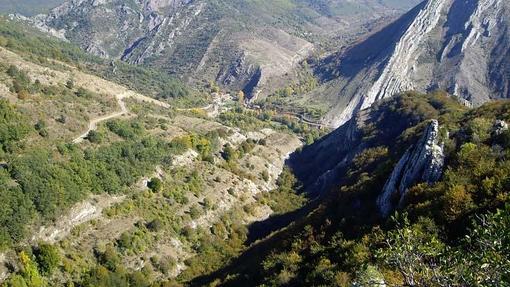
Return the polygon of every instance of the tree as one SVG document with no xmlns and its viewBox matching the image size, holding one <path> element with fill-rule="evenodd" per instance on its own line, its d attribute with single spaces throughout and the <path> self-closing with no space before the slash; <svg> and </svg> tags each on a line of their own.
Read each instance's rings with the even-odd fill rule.
<svg viewBox="0 0 510 287">
<path fill-rule="evenodd" d="M 471 194 L 467 191 L 465 185 L 452 185 L 446 192 L 443 198 L 443 210 L 442 208 L 443 215 L 447 220 L 452 221 L 469 212 L 476 207 L 472 198 Z"/>
<path fill-rule="evenodd" d="M 465 238 L 460 246 L 456 251 L 453 257 L 450 261 L 456 266 L 453 270 L 454 276 L 458 277 L 463 284 L 458 286 L 499 286 L 503 282 L 510 282 L 510 205 L 507 205 L 503 210 L 499 210 L 495 213 L 481 216 L 474 222 L 474 226 L 470 233 Z"/>
<path fill-rule="evenodd" d="M 226 144 L 224 148 L 222 153 L 222 157 L 228 162 L 230 162 L 237 158 L 237 153 L 230 144 Z"/>
<path fill-rule="evenodd" d="M 202 213 L 202 209 L 196 204 L 195 204 L 190 208 L 189 213 L 192 219 L 198 219 Z"/>
<path fill-rule="evenodd" d="M 46 244 L 41 244 L 36 251 L 36 256 L 37 262 L 39 266 L 40 271 L 45 275 L 51 275 L 55 269 L 60 265 L 61 259 L 58 249 L 52 245 Z"/>
<path fill-rule="evenodd" d="M 211 81 L 210 80 L 209 86 L 210 88 L 212 93 L 219 93 L 220 91 L 220 87 L 215 83 L 217 82 Z"/>
<path fill-rule="evenodd" d="M 270 178 L 269 179 L 269 174 L 267 170 L 263 170 L 261 174 L 261 178 L 265 181 L 268 182 Z"/>
<path fill-rule="evenodd" d="M 164 222 L 160 219 L 158 217 L 147 224 L 147 227 L 150 231 L 157 232 L 162 230 L 164 226 Z"/>
<path fill-rule="evenodd" d="M 28 91 L 24 89 L 22 89 L 17 92 L 18 99 L 23 100 L 24 100 L 28 99 L 29 95 Z"/>
<path fill-rule="evenodd" d="M 66 88 L 70 89 L 71 91 L 74 87 L 74 85 L 75 85 L 73 80 L 71 79 L 69 79 L 66 83 Z"/>
<path fill-rule="evenodd" d="M 406 215 L 399 217 L 398 215 L 392 219 L 397 222 L 397 226 L 391 231 L 386 234 L 385 247 L 379 251 L 378 257 L 383 259 L 385 264 L 398 270 L 402 277 L 406 286 L 444 286 L 443 282 L 445 278 L 443 267 L 440 261 L 440 257 L 445 251 L 445 245 L 439 240 L 435 224 L 429 219 L 422 219 L 418 223 L 411 225 Z"/>
<path fill-rule="evenodd" d="M 117 267 L 121 262 L 121 260 L 115 248 L 111 245 L 107 245 L 104 251 L 105 252 L 96 252 L 97 256 L 98 262 L 108 269 L 112 271 L 116 269 Z"/>
<path fill-rule="evenodd" d="M 76 96 L 81 97 L 87 98 L 91 96 L 90 92 L 83 88 L 84 87 L 79 87 L 77 91 L 75 93 Z"/>
<path fill-rule="evenodd" d="M 17 77 L 20 71 L 19 70 L 16 66 L 12 65 L 10 65 L 7 70 L 7 74 L 11 77 L 13 78 Z"/>
<path fill-rule="evenodd" d="M 89 132 L 87 136 L 87 141 L 88 139 L 91 143 L 95 143 L 97 144 L 102 142 L 102 139 L 103 137 L 101 133 L 97 131 L 93 130 Z"/>
<path fill-rule="evenodd" d="M 0 150 L 2 149 L 6 151 L 11 148 L 13 144 L 19 141 L 23 138 L 29 133 L 30 129 L 27 124 L 27 120 L 10 104 L 5 100 L 0 100 Z"/>
<path fill-rule="evenodd" d="M 386 286 L 386 284 L 383 276 L 377 268 L 377 267 L 370 265 L 368 265 L 368 266 L 357 273 L 355 282 L 352 285 L 352 287 L 373 287 Z"/>
<path fill-rule="evenodd" d="M 34 128 L 38 131 L 39 135 L 43 137 L 47 137 L 48 135 L 47 127 L 46 123 L 42 120 L 40 120 L 35 124 Z"/>
<path fill-rule="evenodd" d="M 15 277 L 15 280 L 20 283 L 24 282 L 26 283 L 18 286 L 41 287 L 48 286 L 47 283 L 41 275 L 35 263 L 25 251 L 19 253 L 19 258 L 22 266 L 21 277 Z M 12 286 L 12 284 L 7 284 L 10 285 Z"/>
<path fill-rule="evenodd" d="M 149 189 L 151 189 L 153 192 L 157 193 L 161 191 L 163 187 L 163 185 L 162 181 L 158 178 L 152 178 L 148 183 L 147 185 Z"/>
</svg>

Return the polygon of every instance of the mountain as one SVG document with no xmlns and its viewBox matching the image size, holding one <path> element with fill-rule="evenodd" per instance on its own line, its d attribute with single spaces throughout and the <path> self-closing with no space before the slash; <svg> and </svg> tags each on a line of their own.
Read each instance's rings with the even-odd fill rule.
<svg viewBox="0 0 510 287">
<path fill-rule="evenodd" d="M 324 1 L 294 0 L 272 1 L 174 0 L 114 1 L 74 0 L 65 3 L 48 14 L 34 18 L 36 26 L 77 44 L 90 53 L 106 58 L 121 59 L 126 62 L 160 68 L 171 74 L 193 81 L 215 81 L 223 86 L 236 90 L 244 90 L 248 96 L 255 96 L 268 82 L 289 72 L 300 62 L 322 46 L 343 45 L 367 30 L 373 22 L 395 16 L 415 4 L 418 0 L 394 1 L 365 0 L 358 3 L 346 0 Z"/>
<path fill-rule="evenodd" d="M 380 0 L 70 0 L 46 14 L 28 18 L 17 14 L 0 18 L 0 247 L 0 285 L 8 287 L 81 286 L 85 287 L 258 286 L 510 286 L 510 102 L 496 99 L 508 97 L 508 45 L 507 22 L 508 4 L 502 0 L 432 0 L 423 2 L 388 26 L 412 1 Z M 315 104 L 333 107 L 324 124 L 317 121 L 322 112 Z M 324 128 L 327 123 L 340 126 L 332 131 Z M 246 102 L 240 89 L 255 101 Z"/>
<path fill-rule="evenodd" d="M 346 122 L 358 111 L 368 107 L 376 101 L 407 90 L 428 91 L 442 89 L 466 101 L 467 105 L 477 106 L 492 99 L 509 97 L 509 62 L 510 44 L 508 39 L 510 6 L 508 1 L 486 0 L 477 1 L 473 0 L 431 0 L 422 3 L 401 18 L 346 51 L 332 55 L 321 62 L 316 68 L 317 75 L 326 83 L 322 88 L 311 94 L 310 99 L 318 98 L 331 103 L 330 110 L 324 121 L 336 127 Z"/>
<path fill-rule="evenodd" d="M 380 146 L 390 146 L 395 145 L 397 150 L 402 151 L 404 145 L 399 140 L 399 136 L 407 129 L 425 120 L 441 116 L 438 112 L 422 102 L 422 96 L 417 93 L 409 92 L 399 96 L 393 101 L 376 102 L 371 108 L 363 110 L 339 128 L 311 145 L 304 147 L 302 151 L 294 154 L 289 160 L 289 164 L 297 176 L 304 184 L 308 193 L 316 196 L 328 191 L 334 186 L 338 184 L 342 177 L 353 166 L 353 161 L 362 151 Z M 445 103 L 437 103 L 441 107 L 445 106 L 453 110 L 459 105 L 450 99 Z M 442 99 L 445 94 L 437 93 L 431 96 L 431 103 L 435 98 Z M 413 95 L 419 99 L 412 99 Z M 417 164 L 416 160 L 410 162 Z M 396 182 L 400 183 L 400 179 Z"/>
</svg>

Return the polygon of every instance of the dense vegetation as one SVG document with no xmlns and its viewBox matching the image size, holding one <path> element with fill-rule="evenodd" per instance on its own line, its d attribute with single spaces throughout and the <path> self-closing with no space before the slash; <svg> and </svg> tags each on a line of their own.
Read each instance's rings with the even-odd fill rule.
<svg viewBox="0 0 510 287">
<path fill-rule="evenodd" d="M 508 158 L 510 130 L 495 132 L 494 123 L 496 119 L 510 121 L 510 104 L 505 102 L 490 103 L 469 112 L 442 94 L 427 95 L 407 94 L 386 101 L 377 107 L 378 118 L 364 129 L 365 139 L 372 143 L 354 159 L 349 171 L 344 174 L 340 185 L 334 188 L 315 211 L 286 229 L 255 245 L 230 265 L 215 273 L 195 280 L 192 284 L 201 285 L 209 282 L 229 286 L 251 285 L 274 286 L 371 286 L 385 283 L 390 286 L 505 286 L 510 283 L 509 264 L 509 203 L 510 171 Z M 374 202 L 397 160 L 409 145 L 417 140 L 427 119 L 438 118 L 443 131 L 448 130 L 450 135 L 445 137 L 446 158 L 447 165 L 441 180 L 434 184 L 418 184 L 406 194 L 403 207 L 389 219 L 380 218 Z M 385 127 L 395 129 L 395 122 L 409 125 L 397 138 L 397 145 L 377 146 L 387 140 Z"/>
<path fill-rule="evenodd" d="M 260 110 L 253 110 L 245 109 L 239 106 L 237 106 L 232 110 L 222 113 L 219 117 L 220 122 L 226 125 L 234 127 L 242 127 L 248 130 L 259 130 L 265 128 L 272 128 L 280 130 L 285 130 L 302 136 L 307 144 L 310 144 L 327 133 L 329 130 L 313 127 L 305 123 L 293 116 L 285 114 L 281 115 L 276 111 L 270 109 L 262 111 Z"/>
<path fill-rule="evenodd" d="M 143 128 L 134 124 L 130 125 L 121 122 L 113 121 L 108 123 L 108 129 L 127 140 L 106 146 L 82 150 L 75 146 L 66 144 L 58 146 L 58 151 L 53 151 L 42 148 L 38 149 L 22 150 L 23 135 L 37 132 L 25 121 L 21 120 L 21 116 L 13 106 L 2 100 L 0 104 L 1 113 L 3 116 L 1 142 L 7 167 L 0 170 L 0 179 L 2 183 L 0 190 L 5 200 L 2 201 L 1 230 L 0 246 L 4 248 L 23 239 L 28 225 L 37 221 L 47 221 L 56 217 L 65 208 L 83 199 L 92 193 L 104 193 L 117 194 L 122 193 L 143 175 L 153 170 L 157 163 L 168 161 L 171 155 L 184 151 L 187 147 L 178 141 L 169 143 L 143 135 Z"/>
</svg>

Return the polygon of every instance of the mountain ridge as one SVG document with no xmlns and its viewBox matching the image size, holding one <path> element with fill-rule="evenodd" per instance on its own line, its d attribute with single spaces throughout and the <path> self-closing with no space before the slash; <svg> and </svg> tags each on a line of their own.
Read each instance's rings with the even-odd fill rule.
<svg viewBox="0 0 510 287">
<path fill-rule="evenodd" d="M 271 3 L 263 1 L 238 1 L 208 0 L 162 1 L 148 0 L 128 5 L 120 1 L 67 1 L 46 16 L 41 15 L 34 18 L 35 26 L 76 43 L 89 52 L 104 57 L 123 60 L 130 63 L 150 65 L 195 82 L 214 81 L 232 90 L 244 90 L 248 97 L 256 96 L 262 89 L 265 94 L 275 88 L 265 79 L 283 76 L 295 68 L 295 63 L 305 59 L 326 40 L 338 43 L 345 41 L 336 37 L 341 33 L 344 38 L 354 37 L 374 20 L 394 15 L 417 0 L 407 0 L 399 5 L 391 1 L 365 0 L 362 5 L 343 0 L 320 2 L 297 0 L 288 0 Z M 112 27 L 107 32 L 101 28 L 106 25 Z"/>
<path fill-rule="evenodd" d="M 477 106 L 492 99 L 509 97 L 508 80 L 503 76 L 509 72 L 505 69 L 509 61 L 501 55 L 507 55 L 510 50 L 508 39 L 508 17 L 503 17 L 509 8 L 507 2 L 494 0 L 475 1 L 439 0 L 431 0 L 424 2 L 392 25 L 401 29 L 393 31 L 387 27 L 344 53 L 324 60 L 324 66 L 318 66 L 318 73 L 326 73 L 326 89 L 332 108 L 325 118 L 325 122 L 338 126 L 344 123 L 358 111 L 368 107 L 377 100 L 382 99 L 407 90 L 417 90 L 423 92 L 442 89 L 465 100 L 467 104 Z M 381 46 L 372 47 L 368 55 L 363 56 L 367 45 L 373 39 L 386 37 L 394 40 L 395 34 L 400 35 L 392 42 L 382 42 Z M 342 62 L 352 62 L 362 67 L 356 74 L 342 74 Z M 327 73 L 339 73 L 332 80 L 328 79 Z M 502 67 L 494 70 L 494 66 Z"/>
</svg>

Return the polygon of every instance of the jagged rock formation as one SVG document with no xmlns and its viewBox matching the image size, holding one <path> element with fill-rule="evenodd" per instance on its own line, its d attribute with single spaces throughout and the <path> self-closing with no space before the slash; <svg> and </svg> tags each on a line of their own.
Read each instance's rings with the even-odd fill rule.
<svg viewBox="0 0 510 287">
<path fill-rule="evenodd" d="M 304 147 L 302 151 L 293 155 L 288 162 L 297 176 L 304 185 L 309 193 L 316 195 L 326 192 L 333 186 L 340 184 L 339 180 L 342 178 L 351 166 L 353 159 L 362 151 L 369 148 L 385 146 L 394 146 L 398 137 L 403 131 L 412 126 L 416 119 L 410 118 L 406 115 L 397 114 L 391 107 L 394 103 L 387 101 L 382 101 L 367 109 L 363 110 L 345 124 L 335 130 L 312 145 Z M 378 136 L 367 136 L 367 130 L 375 130 Z"/>
<path fill-rule="evenodd" d="M 509 128 L 508 124 L 504 121 L 500 120 L 497 120 L 494 124 L 492 130 L 492 135 L 495 136 L 499 136 L 509 129 Z"/>
<path fill-rule="evenodd" d="M 391 1 L 364 0 L 363 5 L 353 4 L 350 0 L 318 1 L 287 0 L 280 3 L 261 1 L 254 3 L 250 1 L 202 0 L 144 0 L 134 1 L 112 0 L 70 0 L 45 15 L 39 15 L 33 19 L 36 27 L 77 44 L 91 53 L 108 58 L 121 59 L 127 62 L 158 67 L 186 79 L 216 81 L 232 89 L 243 90 L 249 96 L 261 92 L 272 78 L 282 77 L 294 68 L 296 64 L 306 58 L 314 48 L 314 44 L 326 39 L 331 42 L 342 43 L 343 39 L 336 38 L 339 33 L 346 37 L 354 37 L 374 20 L 394 15 L 418 0 L 406 0 L 396 4 Z"/>
<path fill-rule="evenodd" d="M 395 201 L 394 195 L 396 190 L 403 193 L 418 180 L 426 182 L 435 182 L 442 173 L 443 157 L 442 139 L 446 140 L 449 135 L 441 130 L 437 120 L 444 111 L 446 106 L 455 107 L 461 110 L 467 109 L 446 93 L 437 93 L 427 96 L 425 101 L 423 94 L 408 92 L 377 102 L 369 108 L 359 112 L 345 124 L 341 126 L 331 133 L 312 144 L 293 154 L 288 161 L 296 176 L 303 184 L 306 191 L 313 196 L 320 195 L 340 186 L 354 184 L 350 182 L 341 182 L 356 170 L 356 162 L 373 160 L 379 156 L 373 155 L 381 153 L 392 159 L 401 159 L 399 164 L 395 163 L 395 170 L 390 177 L 390 171 L 385 168 L 384 174 L 369 173 L 368 177 L 379 176 L 378 190 L 372 188 L 375 192 L 371 201 L 375 212 L 379 209 L 376 205 L 376 198 L 382 194 L 381 190 L 386 183 L 384 200 L 379 200 L 392 207 L 400 202 L 400 197 Z"/>
<path fill-rule="evenodd" d="M 428 91 L 442 89 L 465 100 L 467 104 L 476 106 L 491 99 L 510 97 L 510 56 L 510 2 L 501 0 L 430 0 L 423 3 L 395 22 L 344 53 L 327 58 L 317 69 L 318 74 L 327 82 L 324 97 L 332 103 L 332 109 L 325 118 L 325 122 L 338 126 L 349 120 L 357 111 L 369 107 L 373 102 L 406 90 Z"/>
<path fill-rule="evenodd" d="M 401 203 L 407 190 L 415 184 L 419 182 L 433 183 L 440 179 L 444 163 L 444 158 L 443 147 L 440 141 L 439 128 L 439 124 L 437 120 L 432 120 L 425 131 L 420 141 L 414 146 L 408 149 L 396 165 L 390 177 L 387 181 L 380 195 L 377 200 L 377 205 L 382 216 L 387 217 L 396 205 L 395 202 Z"/>
</svg>

